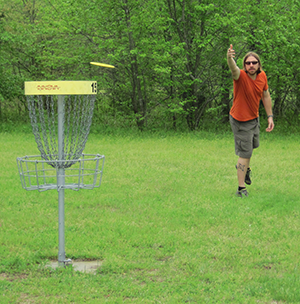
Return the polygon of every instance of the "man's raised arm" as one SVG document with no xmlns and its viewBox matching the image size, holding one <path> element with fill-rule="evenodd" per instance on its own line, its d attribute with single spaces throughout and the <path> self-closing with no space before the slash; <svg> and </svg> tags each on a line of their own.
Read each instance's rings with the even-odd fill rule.
<svg viewBox="0 0 300 304">
<path fill-rule="evenodd" d="M 235 50 L 234 52 L 233 47 L 231 43 L 229 50 L 228 48 L 227 57 L 227 62 L 232 74 L 233 79 L 238 80 L 240 75 L 240 70 L 236 64 L 236 63 L 233 58 L 235 57 Z"/>
</svg>

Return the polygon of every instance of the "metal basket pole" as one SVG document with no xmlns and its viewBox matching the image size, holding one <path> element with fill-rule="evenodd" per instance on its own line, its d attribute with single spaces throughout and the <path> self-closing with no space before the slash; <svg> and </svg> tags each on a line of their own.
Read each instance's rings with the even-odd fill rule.
<svg viewBox="0 0 300 304">
<path fill-rule="evenodd" d="M 58 166 L 57 182 L 58 184 L 58 210 L 59 232 L 59 243 L 58 262 L 59 266 L 64 266 L 66 258 L 65 255 L 65 226 L 64 219 L 65 221 L 64 210 L 64 197 L 65 175 L 65 170 L 63 165 L 61 161 L 64 159 L 64 95 L 58 95 L 58 161 L 59 159 Z"/>
</svg>

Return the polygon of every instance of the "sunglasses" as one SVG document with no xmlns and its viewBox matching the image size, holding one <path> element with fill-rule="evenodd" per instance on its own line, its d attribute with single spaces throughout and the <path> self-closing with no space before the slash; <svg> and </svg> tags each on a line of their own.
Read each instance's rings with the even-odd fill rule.
<svg viewBox="0 0 300 304">
<path fill-rule="evenodd" d="M 249 61 L 245 62 L 246 65 L 250 65 L 252 63 L 254 65 L 255 65 L 259 62 L 257 61 Z"/>
</svg>

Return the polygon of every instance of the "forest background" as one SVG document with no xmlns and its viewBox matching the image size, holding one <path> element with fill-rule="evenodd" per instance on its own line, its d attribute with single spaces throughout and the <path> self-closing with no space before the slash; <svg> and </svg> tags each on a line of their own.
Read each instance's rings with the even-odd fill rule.
<svg viewBox="0 0 300 304">
<path fill-rule="evenodd" d="M 282 125 L 298 125 L 300 109 L 300 68 L 299 64 L 300 42 L 300 9 L 298 0 L 233 0 L 229 1 L 219 0 L 112 0 L 108 1 L 98 0 L 85 1 L 81 0 L 0 0 L 0 117 L 2 122 L 28 122 L 27 104 L 24 94 L 24 81 L 57 80 L 94 80 L 98 82 L 99 93 L 97 97 L 93 122 L 107 128 L 131 128 L 155 130 L 197 130 L 214 126 L 218 128 L 228 122 L 228 114 L 232 101 L 232 81 L 226 60 L 226 51 L 231 43 L 235 47 L 237 64 L 241 67 L 242 57 L 250 50 L 255 51 L 261 56 L 263 68 L 267 73 L 275 118 Z M 118 69 L 106 69 L 90 65 L 91 60 L 116 65 Z M 261 110 L 262 118 L 266 114 Z"/>
</svg>

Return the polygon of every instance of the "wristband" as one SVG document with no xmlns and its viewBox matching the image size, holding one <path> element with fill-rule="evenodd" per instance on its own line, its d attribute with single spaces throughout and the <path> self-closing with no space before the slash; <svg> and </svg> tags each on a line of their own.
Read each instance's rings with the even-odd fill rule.
<svg viewBox="0 0 300 304">
<path fill-rule="evenodd" d="M 273 119 L 273 115 L 268 115 L 267 118 L 272 117 Z"/>
</svg>

